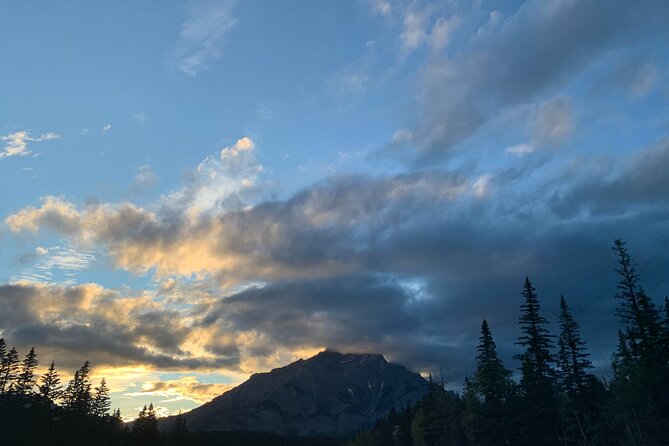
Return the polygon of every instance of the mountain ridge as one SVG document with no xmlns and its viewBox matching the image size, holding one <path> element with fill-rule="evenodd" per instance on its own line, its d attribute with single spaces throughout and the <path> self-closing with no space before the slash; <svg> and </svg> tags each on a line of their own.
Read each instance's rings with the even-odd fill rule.
<svg viewBox="0 0 669 446">
<path fill-rule="evenodd" d="M 308 359 L 301 359 L 282 367 L 251 375 L 247 381 L 215 398 L 209 402 L 182 415 L 190 431 L 250 431 L 267 432 L 282 435 L 347 435 L 361 429 L 370 427 L 377 419 L 385 415 L 394 407 L 398 409 L 408 403 L 419 401 L 427 387 L 427 381 L 417 373 L 409 371 L 403 366 L 387 362 L 383 355 L 371 353 L 361 354 L 325 350 Z M 169 430 L 174 417 L 159 419 L 160 430 Z"/>
</svg>

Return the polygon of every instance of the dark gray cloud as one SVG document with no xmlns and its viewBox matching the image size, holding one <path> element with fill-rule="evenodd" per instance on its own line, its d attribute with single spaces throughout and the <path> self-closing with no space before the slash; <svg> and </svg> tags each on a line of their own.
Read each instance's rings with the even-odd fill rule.
<svg viewBox="0 0 669 446">
<path fill-rule="evenodd" d="M 586 170 L 580 174 L 580 178 L 571 184 L 563 191 L 556 191 L 551 197 L 549 202 L 552 210 L 563 217 L 572 217 L 582 212 L 593 215 L 616 214 L 623 212 L 631 207 L 636 208 L 658 207 L 665 208 L 669 203 L 669 175 L 667 175 L 667 166 L 669 166 L 669 139 L 663 139 L 649 149 L 635 155 L 624 165 L 620 167 L 620 172 L 605 174 L 600 169 Z"/>
</svg>

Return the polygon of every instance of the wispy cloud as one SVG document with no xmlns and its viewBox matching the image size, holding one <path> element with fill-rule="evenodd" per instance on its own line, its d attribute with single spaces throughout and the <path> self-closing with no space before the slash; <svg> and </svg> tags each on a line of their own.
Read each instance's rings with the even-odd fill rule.
<svg viewBox="0 0 669 446">
<path fill-rule="evenodd" d="M 51 140 L 60 138 L 60 135 L 52 132 L 49 132 L 42 134 L 38 137 L 31 137 L 27 130 L 22 130 L 11 134 L 3 136 L 0 136 L 0 140 L 6 141 L 4 149 L 0 153 L 0 159 L 15 156 L 27 156 L 32 154 L 28 147 L 28 142 L 38 142 Z"/>
<path fill-rule="evenodd" d="M 74 247 L 68 242 L 63 240 L 60 245 L 49 247 L 37 246 L 32 257 L 35 259 L 33 267 L 23 269 L 17 278 L 16 276 L 16 281 L 23 281 L 47 283 L 51 283 L 56 281 L 56 273 L 57 271 L 63 274 L 65 278 L 61 283 L 74 283 L 75 276 L 80 272 L 89 269 L 92 263 L 95 262 L 96 258 L 93 252 L 81 250 Z"/>
<path fill-rule="evenodd" d="M 188 18 L 182 23 L 179 39 L 172 53 L 173 63 L 177 70 L 194 77 L 201 71 L 206 68 L 214 61 L 220 59 L 227 35 L 238 21 L 231 15 L 237 0 L 205 0 L 190 3 L 187 12 Z"/>
</svg>

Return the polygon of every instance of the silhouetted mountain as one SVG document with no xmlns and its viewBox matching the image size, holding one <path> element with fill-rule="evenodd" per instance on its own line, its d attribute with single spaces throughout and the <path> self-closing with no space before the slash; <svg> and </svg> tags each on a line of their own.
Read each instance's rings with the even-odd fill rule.
<svg viewBox="0 0 669 446">
<path fill-rule="evenodd" d="M 329 351 L 325 351 L 307 360 L 299 360 L 287 366 L 264 373 L 254 374 L 245 382 L 200 407 L 182 415 L 190 431 L 259 431 L 287 435 L 346 435 L 371 426 L 376 420 L 385 415 L 394 407 L 399 409 L 409 401 L 418 402 L 427 390 L 427 382 L 419 374 L 408 371 L 405 367 L 388 363 L 381 354 L 343 354 Z M 160 420 L 160 430 L 168 430 L 172 426 L 173 417 Z"/>
</svg>

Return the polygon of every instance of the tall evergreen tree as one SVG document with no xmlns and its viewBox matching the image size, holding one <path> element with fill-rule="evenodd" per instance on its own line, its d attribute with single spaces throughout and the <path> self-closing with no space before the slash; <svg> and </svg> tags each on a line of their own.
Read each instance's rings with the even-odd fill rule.
<svg viewBox="0 0 669 446">
<path fill-rule="evenodd" d="M 581 337 L 579 324 L 575 320 L 565 299 L 562 295 L 560 301 L 560 333 L 558 341 L 558 348 L 557 363 L 559 370 L 560 385 L 563 391 L 561 402 L 563 426 L 563 443 L 568 444 L 574 444 L 591 445 L 595 436 L 594 425 L 600 416 L 601 391 L 603 387 L 596 377 L 587 372 L 593 366 L 585 347 L 585 343 Z"/>
<path fill-rule="evenodd" d="M 555 393 L 555 373 L 551 366 L 555 356 L 550 352 L 553 347 L 552 337 L 546 327 L 548 321 L 541 316 L 539 300 L 534 287 L 526 277 L 522 293 L 525 302 L 521 305 L 521 315 L 519 319 L 521 333 L 516 344 L 525 348 L 524 352 L 514 357 L 521 360 L 521 387 L 524 412 L 522 427 L 523 444 L 534 445 L 539 444 L 548 445 L 557 444 L 560 434 L 559 411 Z"/>
<path fill-rule="evenodd" d="M 156 414 L 152 402 L 147 408 L 146 404 L 139 413 L 137 418 L 133 424 L 133 435 L 141 445 L 149 445 L 156 444 L 158 440 L 158 426 Z"/>
<path fill-rule="evenodd" d="M 480 402 L 476 418 L 478 424 L 474 428 L 476 438 L 478 443 L 494 446 L 508 444 L 511 429 L 508 420 L 508 400 L 512 392 L 511 371 L 507 370 L 497 355 L 495 342 L 487 322 L 484 318 L 481 327 L 481 335 L 479 339 L 477 362 L 477 370 L 473 384 L 473 388 Z"/>
<path fill-rule="evenodd" d="M 79 414 L 89 414 L 91 409 L 92 402 L 91 385 L 89 376 L 90 372 L 90 361 L 85 361 L 81 368 L 76 371 L 73 378 L 69 383 L 64 393 L 64 406 L 68 409 Z"/>
<path fill-rule="evenodd" d="M 12 390 L 15 384 L 15 380 L 17 379 L 19 368 L 19 358 L 17 350 L 15 348 L 11 348 L 3 357 L 0 366 L 0 394 L 7 393 Z"/>
<path fill-rule="evenodd" d="M 560 334 L 558 340 L 558 346 L 557 363 L 559 370 L 561 384 L 568 393 L 578 393 L 583 391 L 587 385 L 588 377 L 587 370 L 591 368 L 592 364 L 586 351 L 585 344 L 581 337 L 580 331 L 580 327 L 572 315 L 564 296 L 560 296 L 560 314 L 559 318 L 560 328 Z"/>
<path fill-rule="evenodd" d="M 16 388 L 16 392 L 20 394 L 31 394 L 36 383 L 35 380 L 35 370 L 38 364 L 37 356 L 33 347 L 32 346 L 22 363 L 22 369 L 20 373 L 17 377 Z"/>
<path fill-rule="evenodd" d="M 107 386 L 105 378 L 102 378 L 99 386 L 95 388 L 95 392 L 92 398 L 91 409 L 91 413 L 96 416 L 101 417 L 107 415 L 111 407 L 109 392 L 109 388 Z"/>
<path fill-rule="evenodd" d="M 614 356 L 614 379 L 610 386 L 614 396 L 609 411 L 614 424 L 621 426 L 619 430 L 625 434 L 629 443 L 636 444 L 669 444 L 669 358 L 669 353 L 663 344 L 663 333 L 660 313 L 652 300 L 641 286 L 640 280 L 624 242 L 616 239 L 613 248 L 618 264 L 616 270 L 619 276 L 616 295 L 619 303 L 617 311 L 621 325 L 617 352 Z"/>
<path fill-rule="evenodd" d="M 496 405 L 502 403 L 508 396 L 511 384 L 510 379 L 511 375 L 511 371 L 505 368 L 496 351 L 496 346 L 487 322 L 484 318 L 481 327 L 481 335 L 479 340 L 477 360 L 476 387 L 485 402 Z"/>
<path fill-rule="evenodd" d="M 623 326 L 624 339 L 631 358 L 635 361 L 641 361 L 650 367 L 665 361 L 664 355 L 658 350 L 661 343 L 661 328 L 659 312 L 652 300 L 641 287 L 638 273 L 635 270 L 634 265 L 628 252 L 625 243 L 618 239 L 614 243 L 613 249 L 617 257 L 618 266 L 616 270 L 620 277 L 617 287 L 617 295 L 619 302 L 617 313 Z"/>
<path fill-rule="evenodd" d="M 39 393 L 41 396 L 54 402 L 59 399 L 60 399 L 63 393 L 59 375 L 55 368 L 55 362 L 52 361 L 46 374 L 41 377 L 41 383 L 39 386 Z"/>
</svg>

